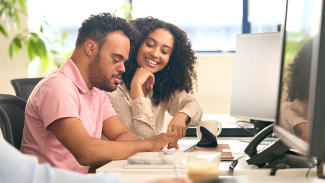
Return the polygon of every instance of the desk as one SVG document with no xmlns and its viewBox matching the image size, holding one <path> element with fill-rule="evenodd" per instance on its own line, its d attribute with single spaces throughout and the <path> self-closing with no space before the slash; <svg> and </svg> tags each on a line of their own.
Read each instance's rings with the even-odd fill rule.
<svg viewBox="0 0 325 183">
<path fill-rule="evenodd" d="M 173 169 L 125 169 L 124 167 L 128 160 L 119 160 L 117 161 L 113 161 L 97 169 L 96 172 L 118 172 L 122 175 L 134 176 L 142 174 L 151 175 L 155 175 L 159 174 L 160 175 L 169 176 L 173 177 L 174 175 Z M 234 174 L 236 176 L 269 176 L 270 172 L 270 169 L 258 169 L 258 167 L 254 165 L 248 165 L 246 161 L 247 157 L 242 157 L 239 161 L 235 169 Z M 235 159 L 239 158 L 240 156 L 244 155 L 244 150 L 249 143 L 241 142 L 237 138 L 221 137 L 217 139 L 219 144 L 229 144 L 231 150 Z M 308 168 L 293 168 L 289 169 L 285 169 L 276 171 L 276 176 L 289 177 L 305 177 L 308 171 Z M 220 176 L 228 176 L 229 165 L 231 164 L 231 161 L 221 161 L 219 166 L 220 172 Z M 186 142 L 192 142 L 198 140 L 194 137 L 187 137 L 180 140 L 179 143 Z M 316 168 L 312 168 L 309 173 L 309 177 L 316 177 L 317 173 Z M 186 169 L 180 169 L 180 174 L 184 176 L 186 175 Z M 261 148 L 264 146 L 260 146 L 257 148 Z"/>
<path fill-rule="evenodd" d="M 311 178 L 313 177 L 308 178 L 300 177 L 281 177 L 277 176 L 273 177 L 253 176 L 236 176 L 235 178 L 237 181 L 237 183 L 325 183 L 325 180 L 317 178 Z M 155 181 L 159 179 L 166 178 L 171 178 L 173 177 L 168 175 L 154 174 L 149 174 L 151 175 L 145 174 L 123 174 L 120 176 L 122 179 L 126 179 L 134 181 L 134 183 L 142 183 L 151 181 Z M 232 178 L 230 177 L 220 177 L 223 178 Z"/>
</svg>

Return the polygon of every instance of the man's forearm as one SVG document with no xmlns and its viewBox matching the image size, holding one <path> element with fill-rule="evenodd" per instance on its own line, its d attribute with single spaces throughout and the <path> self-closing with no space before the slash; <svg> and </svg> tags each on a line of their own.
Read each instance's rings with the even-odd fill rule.
<svg viewBox="0 0 325 183">
<path fill-rule="evenodd" d="M 172 147 L 176 147 L 178 138 L 176 132 L 172 132 L 168 133 L 162 133 L 152 138 L 147 140 L 137 141 L 111 141 L 103 140 L 95 138 L 87 139 L 83 146 L 83 151 L 81 151 L 82 155 L 82 160 L 83 165 L 92 166 L 101 166 L 113 160 L 118 160 L 125 159 L 133 155 L 138 152 L 155 152 L 163 148 L 165 144 L 170 143 Z"/>
<path fill-rule="evenodd" d="M 115 142 L 116 141 L 136 141 L 138 140 L 137 136 L 131 131 L 126 132 L 122 133 L 116 138 Z"/>
<path fill-rule="evenodd" d="M 85 142 L 84 146 L 85 146 L 81 157 L 77 158 L 78 162 L 83 165 L 86 166 L 101 166 L 111 161 L 115 160 L 119 160 L 126 159 L 131 156 L 138 152 L 150 151 L 150 144 L 146 141 L 122 141 L 124 142 L 118 141 L 110 141 L 93 138 L 93 139 L 88 142 Z"/>
</svg>

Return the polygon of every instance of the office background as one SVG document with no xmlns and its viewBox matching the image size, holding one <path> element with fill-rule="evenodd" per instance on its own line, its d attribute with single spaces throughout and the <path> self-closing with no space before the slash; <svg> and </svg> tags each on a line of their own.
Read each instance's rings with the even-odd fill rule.
<svg viewBox="0 0 325 183">
<path fill-rule="evenodd" d="M 273 32 L 277 31 L 277 25 L 282 23 L 284 16 L 285 0 L 279 0 L 204 0 L 200 1 L 184 0 L 166 0 L 162 1 L 136 0 L 132 0 L 133 8 L 133 17 L 136 18 L 150 15 L 175 24 L 187 31 L 190 38 L 197 57 L 198 90 L 195 94 L 202 106 L 205 114 L 229 114 L 230 110 L 235 54 L 236 38 L 236 34 L 247 33 L 247 24 L 249 28 L 248 32 L 254 33 L 261 32 Z M 40 18 L 45 15 L 48 22 L 53 30 L 59 34 L 68 31 L 67 44 L 70 49 L 73 49 L 73 45 L 76 38 L 76 32 L 82 20 L 86 18 L 91 14 L 96 14 L 105 11 L 112 12 L 122 6 L 125 0 L 116 1 L 100 0 L 92 1 L 89 5 L 89 1 L 37 0 L 28 0 L 28 17 L 21 15 L 21 29 L 17 31 L 13 29 L 8 31 L 8 39 L 0 35 L 0 93 L 15 95 L 14 90 L 10 83 L 10 79 L 33 77 L 43 77 L 54 70 L 54 65 L 50 66 L 46 72 L 43 72 L 38 61 L 34 61 L 28 65 L 28 56 L 27 52 L 21 51 L 10 60 L 8 54 L 8 47 L 14 36 L 26 28 L 38 30 Z M 71 10 L 78 3 L 79 11 Z M 48 28 L 49 37 L 54 39 L 55 34 L 52 36 Z M 166 122 L 172 118 L 168 115 L 166 115 Z M 116 15 L 123 16 L 123 12 L 117 12 Z M 246 22 L 242 19 L 246 17 Z"/>
</svg>

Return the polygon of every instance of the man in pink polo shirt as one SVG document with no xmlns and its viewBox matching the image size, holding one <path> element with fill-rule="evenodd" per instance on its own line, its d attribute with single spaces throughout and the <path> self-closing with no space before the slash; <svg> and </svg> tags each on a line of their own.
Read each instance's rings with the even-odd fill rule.
<svg viewBox="0 0 325 183">
<path fill-rule="evenodd" d="M 84 21 L 78 31 L 76 46 L 72 55 L 62 67 L 42 80 L 35 88 L 28 99 L 25 111 L 25 124 L 21 148 L 21 152 L 37 156 L 40 163 L 47 162 L 53 166 L 76 171 L 87 174 L 89 166 L 101 166 L 113 160 L 124 159 L 138 152 L 149 151 L 157 151 L 167 144 L 171 147 L 177 147 L 177 133 L 164 133 L 144 141 L 138 141 L 136 136 L 118 117 L 113 109 L 107 96 L 102 90 L 113 92 L 121 81 L 121 73 L 125 72 L 124 63 L 129 57 L 130 46 L 136 41 L 137 31 L 123 19 L 113 16 L 108 13 L 103 13 L 98 15 L 93 15 Z M 109 141 L 99 139 L 102 133 Z"/>
</svg>

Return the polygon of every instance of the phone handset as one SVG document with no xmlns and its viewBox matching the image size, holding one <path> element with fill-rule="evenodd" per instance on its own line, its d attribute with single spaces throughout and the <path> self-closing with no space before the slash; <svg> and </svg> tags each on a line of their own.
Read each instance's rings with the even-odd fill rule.
<svg viewBox="0 0 325 183">
<path fill-rule="evenodd" d="M 266 164 L 265 163 L 269 162 L 277 158 L 281 155 L 288 151 L 290 149 L 279 139 L 275 140 L 271 143 L 266 146 L 262 149 L 258 151 L 257 152 L 257 147 L 260 143 L 262 141 L 268 136 L 273 133 L 273 128 L 273 124 L 266 127 L 257 134 L 255 136 L 248 146 L 245 148 L 244 152 L 251 157 L 246 160 L 248 164 L 253 164 L 262 167 Z"/>
<path fill-rule="evenodd" d="M 273 133 L 273 124 L 270 125 L 266 127 L 258 133 L 257 133 L 253 139 L 249 144 L 244 151 L 245 153 L 251 157 L 257 154 L 257 147 L 265 138 Z"/>
</svg>

